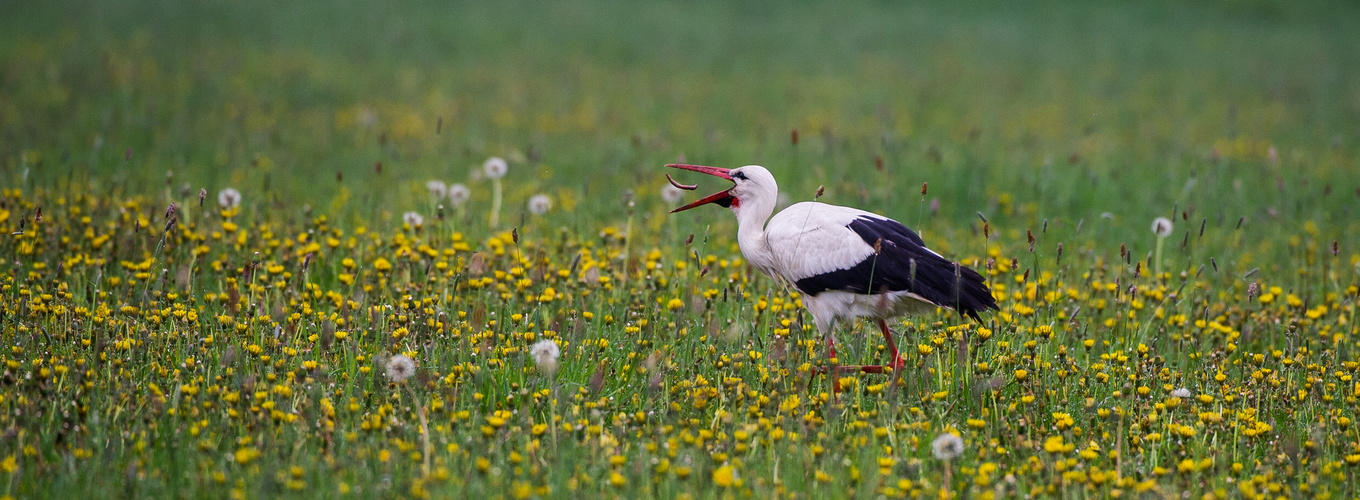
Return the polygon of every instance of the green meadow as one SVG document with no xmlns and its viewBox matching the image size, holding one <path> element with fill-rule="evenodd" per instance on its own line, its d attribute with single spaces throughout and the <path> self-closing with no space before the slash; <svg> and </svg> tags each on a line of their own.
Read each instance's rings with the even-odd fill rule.
<svg viewBox="0 0 1360 500">
<path fill-rule="evenodd" d="M 1359 494 L 1360 329 L 1360 69 L 1359 6 L 1338 2 L 845 2 L 278 2 L 59 1 L 0 4 L 0 400 L 0 497 L 634 498 L 917 497 L 1353 498 Z M 882 213 L 916 229 L 930 247 L 983 273 L 1002 308 L 975 322 L 943 309 L 891 321 L 908 363 L 899 373 L 843 376 L 833 388 L 822 340 L 797 294 L 743 262 L 731 213 L 712 206 L 672 215 L 668 210 L 728 185 L 662 165 L 768 166 L 789 202 L 818 199 Z M 840 362 L 871 365 L 888 356 L 873 323 L 842 324 Z M 666 173 L 701 187 L 666 200 Z M 505 161 L 504 178 L 486 175 L 493 158 Z M 1157 217 L 1171 221 L 1170 233 L 1153 233 Z"/>
</svg>

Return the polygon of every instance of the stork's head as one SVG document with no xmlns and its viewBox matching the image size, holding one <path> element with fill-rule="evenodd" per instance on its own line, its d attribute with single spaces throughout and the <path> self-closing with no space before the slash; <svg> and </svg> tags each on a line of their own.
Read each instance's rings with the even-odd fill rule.
<svg viewBox="0 0 1360 500">
<path fill-rule="evenodd" d="M 749 165 L 732 169 L 717 167 L 683 164 L 669 164 L 665 166 L 699 172 L 726 179 L 735 183 L 732 188 L 713 194 L 673 210 L 673 213 L 712 203 L 731 209 L 735 213 L 741 214 L 743 205 L 753 205 L 773 207 L 778 193 L 777 181 L 768 170 L 758 165 Z M 694 185 L 681 185 L 671 179 L 672 184 L 681 189 L 692 190 L 698 187 Z"/>
</svg>

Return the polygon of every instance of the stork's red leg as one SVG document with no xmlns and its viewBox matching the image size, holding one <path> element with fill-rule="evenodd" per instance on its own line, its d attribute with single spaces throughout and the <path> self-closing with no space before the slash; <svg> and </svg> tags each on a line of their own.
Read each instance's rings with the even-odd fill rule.
<svg viewBox="0 0 1360 500">
<path fill-rule="evenodd" d="M 879 324 L 890 352 L 891 362 L 891 369 L 898 370 L 904 366 L 905 362 L 902 358 L 893 338 L 892 333 L 888 326 L 886 320 L 880 319 Z"/>
<path fill-rule="evenodd" d="M 901 369 L 905 365 L 905 361 L 902 357 L 893 337 L 892 333 L 885 320 L 879 319 L 879 325 L 889 351 L 891 362 L 885 365 L 841 365 L 835 364 L 837 358 L 834 346 L 834 338 L 830 335 L 825 336 L 830 365 L 828 370 L 831 380 L 833 394 L 840 392 L 839 376 L 840 372 L 852 373 L 856 372 L 871 373 L 890 373 Z"/>
<path fill-rule="evenodd" d="M 860 371 L 867 373 L 881 373 L 892 372 L 901 369 L 905 364 L 896 345 L 891 332 L 885 320 L 880 319 L 879 324 L 889 351 L 891 361 L 888 365 L 841 366 L 839 370 L 849 372 Z"/>
<path fill-rule="evenodd" d="M 826 339 L 829 357 L 828 359 L 831 383 L 833 396 L 840 392 L 839 374 L 840 370 L 837 364 L 838 360 L 834 346 L 834 335 L 828 334 Z"/>
<path fill-rule="evenodd" d="M 828 357 L 827 360 L 828 366 L 824 369 L 830 376 L 833 394 L 840 392 L 839 375 L 840 372 L 847 372 L 856 371 L 860 368 L 856 366 L 842 366 L 836 364 L 837 358 L 836 352 L 834 346 L 834 338 L 830 333 L 825 336 Z M 810 378 L 808 388 L 811 389 L 812 383 L 812 378 Z M 823 369 L 814 369 L 814 372 L 822 372 Z"/>
</svg>

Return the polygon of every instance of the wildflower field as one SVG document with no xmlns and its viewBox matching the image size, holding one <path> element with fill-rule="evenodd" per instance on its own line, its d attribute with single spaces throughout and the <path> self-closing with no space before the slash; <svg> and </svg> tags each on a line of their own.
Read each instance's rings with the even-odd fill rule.
<svg viewBox="0 0 1360 500">
<path fill-rule="evenodd" d="M 966 497 L 1353 498 L 1360 494 L 1360 334 L 1356 325 L 1360 240 L 1360 42 L 1352 33 L 1357 5 L 1273 1 L 907 4 L 714 2 L 107 2 L 61 0 L 0 5 L 0 494 L 5 498 L 169 497 L 490 498 Z M 909 362 L 898 374 L 842 376 L 838 392 L 818 370 L 830 364 L 800 297 L 741 261 L 732 214 L 714 207 L 667 215 L 695 194 L 668 189 L 662 165 L 679 161 L 731 167 L 761 163 L 772 170 L 789 202 L 813 199 L 880 212 L 916 229 L 932 248 L 983 273 L 1002 308 L 974 322 L 944 309 L 891 322 Z M 887 356 L 873 323 L 841 326 L 842 363 L 873 363 Z"/>
</svg>

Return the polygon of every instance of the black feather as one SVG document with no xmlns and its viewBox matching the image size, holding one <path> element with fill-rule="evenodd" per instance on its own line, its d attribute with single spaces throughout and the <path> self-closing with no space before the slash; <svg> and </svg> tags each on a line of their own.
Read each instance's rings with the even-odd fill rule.
<svg viewBox="0 0 1360 500">
<path fill-rule="evenodd" d="M 927 249 L 919 236 L 903 225 L 890 219 L 859 217 L 847 226 L 867 244 L 876 245 L 880 250 L 851 267 L 797 280 L 795 284 L 799 291 L 810 296 L 829 290 L 868 294 L 904 291 L 914 293 L 935 304 L 952 308 L 980 322 L 979 312 L 998 309 L 997 304 L 981 275 L 972 269 L 939 256 Z"/>
</svg>

